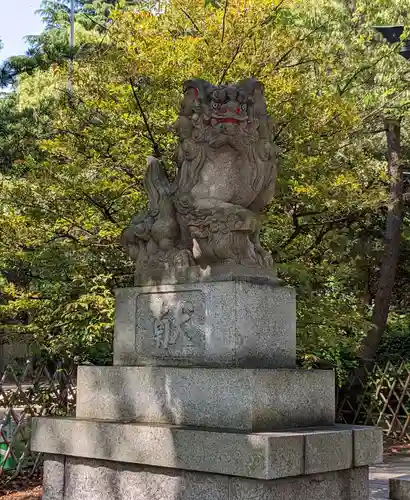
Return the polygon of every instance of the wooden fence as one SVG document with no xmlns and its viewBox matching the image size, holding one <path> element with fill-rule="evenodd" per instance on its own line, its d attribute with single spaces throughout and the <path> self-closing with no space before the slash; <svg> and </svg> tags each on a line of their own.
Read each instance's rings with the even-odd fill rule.
<svg viewBox="0 0 410 500">
<path fill-rule="evenodd" d="M 51 367 L 44 363 L 36 363 L 30 359 L 24 367 L 17 363 L 8 364 L 1 373 L 0 384 L 0 483 L 21 475 L 35 475 L 41 468 L 41 454 L 30 452 L 31 417 L 52 415 L 59 416 L 72 415 L 75 409 L 75 367 L 69 368 L 59 365 Z"/>
<path fill-rule="evenodd" d="M 386 440 L 410 441 L 410 361 L 403 361 L 398 364 L 387 363 L 374 366 L 371 371 L 365 369 L 359 374 L 353 373 L 346 385 L 338 391 L 337 414 L 337 420 L 342 423 L 376 426 L 383 428 Z"/>
</svg>

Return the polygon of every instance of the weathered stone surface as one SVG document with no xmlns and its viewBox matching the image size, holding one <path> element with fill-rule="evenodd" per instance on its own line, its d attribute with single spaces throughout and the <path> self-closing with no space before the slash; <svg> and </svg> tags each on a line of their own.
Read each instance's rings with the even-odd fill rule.
<svg viewBox="0 0 410 500">
<path fill-rule="evenodd" d="M 370 494 L 369 481 L 369 468 L 366 466 L 359 467 L 355 467 L 346 471 L 349 472 L 348 489 L 349 491 L 347 497 L 348 500 L 357 500 L 368 499 Z"/>
<path fill-rule="evenodd" d="M 229 500 L 269 500 L 273 499 L 288 500 L 368 500 L 369 496 L 368 483 L 368 467 L 363 467 L 358 469 L 343 470 L 338 472 L 330 472 L 264 482 L 237 478 L 232 478 L 230 485 L 231 489 Z"/>
<path fill-rule="evenodd" d="M 32 450 L 80 457 L 199 471 L 266 479 L 299 475 L 303 473 L 303 436 L 290 433 L 242 434 L 173 427 L 143 425 L 73 419 L 40 418 L 34 420 L 33 436 L 31 446 Z"/>
<path fill-rule="evenodd" d="M 43 481 L 43 500 L 64 500 L 65 472 L 65 457 L 60 455 L 50 455 L 52 454 L 44 456 Z"/>
<path fill-rule="evenodd" d="M 395 478 L 389 480 L 390 498 L 392 500 L 410 500 L 410 475 L 406 476 Z"/>
<path fill-rule="evenodd" d="M 140 467 L 135 465 L 104 462 L 92 460 L 83 460 L 75 458 L 68 458 L 66 468 L 66 494 L 63 500 L 229 500 L 229 481 L 228 477 L 189 472 Z"/>
<path fill-rule="evenodd" d="M 334 375 L 333 371 L 279 369 L 273 370 L 154 367 L 101 367 L 86 366 L 78 368 L 77 417 L 116 420 L 127 419 L 142 422 L 226 428 L 250 431 L 259 431 L 333 424 L 335 407 Z"/>
<path fill-rule="evenodd" d="M 224 281 L 121 289 L 117 290 L 114 348 L 114 365 L 204 366 L 225 367 L 269 368 L 296 367 L 296 310 L 294 289 L 244 281 Z"/>
<path fill-rule="evenodd" d="M 353 468 L 353 432 L 346 427 L 342 430 L 333 428 L 316 428 L 299 430 L 295 431 L 303 434 L 305 438 L 305 473 L 309 474 Z"/>
<path fill-rule="evenodd" d="M 335 470 L 348 469 L 352 467 L 353 440 L 351 431 L 336 430 L 331 427 L 320 428 L 316 430 L 257 433 L 251 434 L 166 426 L 75 419 L 37 418 L 33 421 L 34 426 L 31 447 L 33 451 L 119 462 L 198 471 L 261 479 L 273 479 L 311 474 L 313 469 L 320 473 Z M 338 448 L 333 451 L 332 445 Z"/>
<path fill-rule="evenodd" d="M 182 284 L 232 281 L 237 282 L 245 282 L 263 285 L 278 286 L 283 284 L 277 275 L 275 265 L 270 269 L 262 268 L 258 266 L 250 265 L 226 264 L 216 264 L 208 267 L 193 266 L 186 268 L 178 268 L 165 274 L 160 271 L 157 276 L 155 272 L 151 271 L 152 277 L 148 278 L 142 283 L 136 283 L 136 286 L 150 286 Z"/>
<path fill-rule="evenodd" d="M 282 500 L 368 500 L 368 467 L 269 481 L 261 481 L 227 476 L 150 467 L 76 458 L 66 458 L 66 480 L 64 500 L 269 500 L 273 499 Z"/>
<path fill-rule="evenodd" d="M 354 466 L 359 467 L 370 463 L 377 464 L 383 462 L 383 433 L 382 429 L 376 427 L 372 428 L 355 426 L 353 429 L 354 455 Z"/>
<path fill-rule="evenodd" d="M 220 264 L 251 266 L 269 270 L 272 266 L 272 255 L 261 247 L 259 236 L 260 228 L 260 213 L 273 196 L 276 177 L 277 149 L 272 142 L 272 126 L 267 111 L 262 84 L 253 79 L 244 80 L 236 84 L 216 86 L 198 79 L 185 82 L 184 95 L 176 128 L 179 138 L 176 160 L 178 172 L 172 184 L 160 160 L 152 155 L 148 158 L 144 184 L 148 196 L 149 206 L 148 211 L 135 215 L 130 225 L 122 234 L 122 243 L 136 264 L 136 284 L 146 284 L 147 280 L 162 283 L 179 270 L 187 270 L 196 266 L 203 268 Z"/>
<path fill-rule="evenodd" d="M 383 433 L 382 429 L 377 427 L 359 426 L 357 425 L 353 426 L 338 424 L 336 427 L 342 430 L 349 429 L 353 432 L 353 449 L 354 467 L 358 467 L 370 464 L 377 464 L 383 462 Z"/>
</svg>

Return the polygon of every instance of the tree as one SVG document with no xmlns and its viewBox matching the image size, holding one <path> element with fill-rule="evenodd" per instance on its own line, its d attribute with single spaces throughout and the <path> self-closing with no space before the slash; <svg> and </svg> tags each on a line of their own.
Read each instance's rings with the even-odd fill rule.
<svg viewBox="0 0 410 500">
<path fill-rule="evenodd" d="M 0 85 L 7 86 L 16 82 L 18 75 L 25 73 L 33 73 L 37 68 L 46 69 L 53 65 L 61 64 L 68 60 L 71 54 L 69 43 L 70 9 L 70 0 L 43 0 L 41 8 L 38 13 L 41 17 L 45 28 L 39 35 L 30 35 L 26 37 L 29 47 L 25 54 L 13 56 L 7 59 L 0 69 Z M 110 20 L 110 11 L 118 2 L 114 0 L 75 0 L 75 27 L 77 41 L 73 56 L 82 57 L 92 43 L 100 43 L 99 35 L 104 34 L 108 28 Z M 133 6 L 135 0 L 127 0 L 122 8 L 129 8 Z"/>
<path fill-rule="evenodd" d="M 39 342 L 55 353 L 92 359 L 106 358 L 112 328 L 113 288 L 132 282 L 132 264 L 118 244 L 118 236 L 133 214 L 144 206 L 145 198 L 142 188 L 145 160 L 153 146 L 140 110 L 140 104 L 171 175 L 175 138 L 168 128 L 177 115 L 183 80 L 198 76 L 217 83 L 238 80 L 250 75 L 263 80 L 270 112 L 275 122 L 275 140 L 282 150 L 277 196 L 267 211 L 263 240 L 275 257 L 282 279 L 298 288 L 299 342 L 301 357 L 324 357 L 337 365 L 341 363 L 341 352 L 354 353 L 371 325 L 371 308 L 374 282 L 382 248 L 382 234 L 387 200 L 383 116 L 392 108 L 407 114 L 407 85 L 403 80 L 406 64 L 392 57 L 396 49 L 378 42 L 370 25 L 402 16 L 397 3 L 380 0 L 370 7 L 365 2 L 289 1 L 273 3 L 267 0 L 252 1 L 206 2 L 200 0 L 170 1 L 156 8 L 144 1 L 127 10 L 110 10 L 107 31 L 97 26 L 83 39 L 94 40 L 82 58 L 76 57 L 72 106 L 67 108 L 66 91 L 67 68 L 64 62 L 48 68 L 40 66 L 19 78 L 15 97 L 18 110 L 34 118 L 36 137 L 21 159 L 11 159 L 11 167 L 3 177 L 0 260 L 7 269 L 24 269 L 24 284 L 5 275 L 3 287 L 8 302 L 0 310 L 5 318 L 29 310 L 30 322 L 7 326 L 7 332 L 31 332 Z M 47 127 L 39 126 L 40 108 L 47 105 Z M 77 23 L 84 11 L 78 6 Z M 132 81 L 138 103 L 131 88 Z"/>
<path fill-rule="evenodd" d="M 386 327 L 392 299 L 393 289 L 395 282 L 400 253 L 401 228 L 403 219 L 403 170 L 401 162 L 400 125 L 400 120 L 387 119 L 385 123 L 387 134 L 388 158 L 388 174 L 391 180 L 390 185 L 390 198 L 387 212 L 385 236 L 385 254 L 382 258 L 379 279 L 374 301 L 372 320 L 372 326 L 365 338 L 361 350 L 361 356 L 366 364 L 373 363 Z"/>
</svg>

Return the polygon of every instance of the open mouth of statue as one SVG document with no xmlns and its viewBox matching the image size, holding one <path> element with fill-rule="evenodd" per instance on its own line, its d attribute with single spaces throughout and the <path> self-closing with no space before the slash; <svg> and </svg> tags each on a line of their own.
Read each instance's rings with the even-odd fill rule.
<svg viewBox="0 0 410 500">
<path fill-rule="evenodd" d="M 210 121 L 211 125 L 215 126 L 219 124 L 229 124 L 227 123 L 238 125 L 238 126 L 242 124 L 246 123 L 246 119 L 240 119 L 232 117 L 212 117 Z"/>
</svg>

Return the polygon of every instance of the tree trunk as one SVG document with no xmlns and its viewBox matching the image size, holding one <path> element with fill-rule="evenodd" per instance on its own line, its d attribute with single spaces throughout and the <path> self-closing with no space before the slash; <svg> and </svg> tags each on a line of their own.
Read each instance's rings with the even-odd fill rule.
<svg viewBox="0 0 410 500">
<path fill-rule="evenodd" d="M 367 335 L 362 346 L 360 356 L 366 365 L 371 364 L 376 354 L 386 327 L 399 258 L 403 207 L 403 171 L 401 163 L 400 144 L 400 121 L 390 119 L 385 121 L 387 137 L 388 157 L 388 172 L 390 180 L 390 196 L 387 215 L 385 234 L 385 252 L 381 262 L 379 280 L 375 298 L 372 319 L 373 326 Z"/>
</svg>

